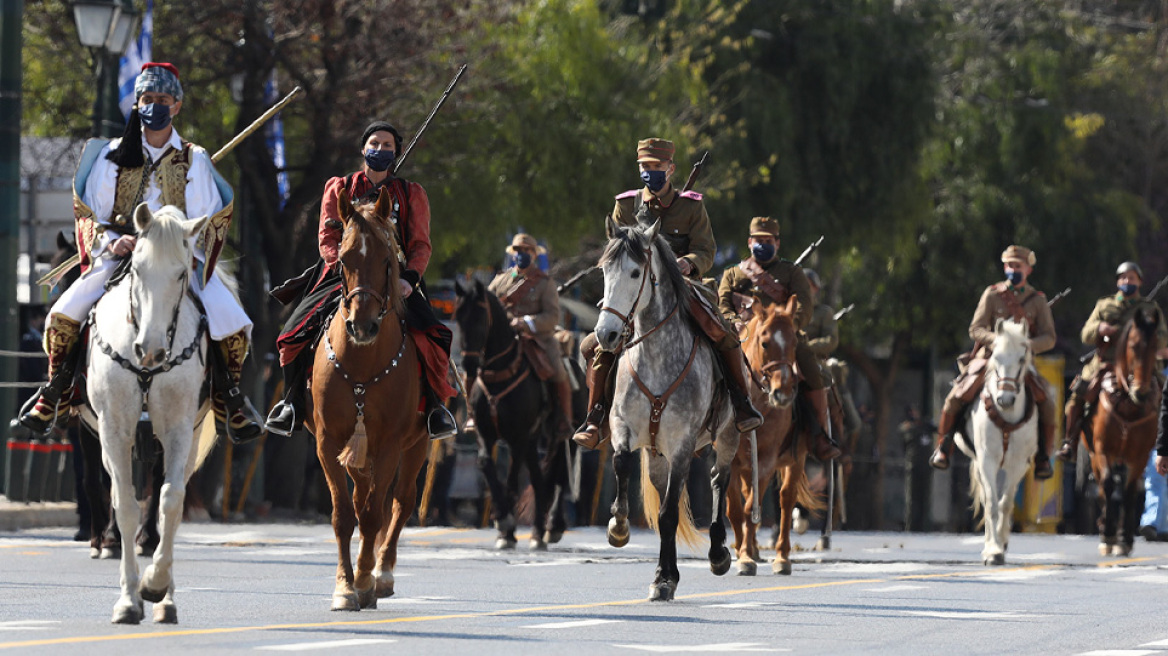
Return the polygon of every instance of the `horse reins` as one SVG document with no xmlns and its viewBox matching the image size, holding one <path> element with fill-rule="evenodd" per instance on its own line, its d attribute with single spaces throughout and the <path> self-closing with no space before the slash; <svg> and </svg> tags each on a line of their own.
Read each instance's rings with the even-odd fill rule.
<svg viewBox="0 0 1168 656">
<path fill-rule="evenodd" d="M 391 257 L 387 263 L 386 272 L 385 292 L 381 294 L 370 288 L 360 285 L 351 290 L 347 290 L 347 282 L 344 275 L 345 269 L 343 262 L 338 258 L 337 263 L 341 271 L 342 304 L 337 309 L 348 309 L 353 298 L 360 295 L 368 295 L 381 304 L 381 309 L 375 321 L 378 325 L 388 313 L 389 309 L 390 287 L 392 279 L 391 267 L 395 264 Z M 352 319 L 346 317 L 344 312 L 341 312 L 341 319 L 347 323 Z M 386 244 L 392 246 L 393 243 L 386 234 Z"/>
<path fill-rule="evenodd" d="M 999 467 L 1004 466 L 1006 453 L 1008 449 L 1011 435 L 1032 419 L 1037 403 L 1027 394 L 1024 414 L 1020 420 L 1012 423 L 1005 420 L 994 401 L 990 392 L 987 388 L 982 394 L 983 404 L 990 421 L 1002 432 L 1003 450 L 1002 460 Z M 1000 376 L 996 370 L 992 371 L 996 379 L 999 391 L 1009 391 L 1017 393 L 1020 389 L 1021 381 L 1027 369 L 1024 365 L 1017 376 L 1012 377 Z M 1007 384 L 1011 385 L 1013 389 L 1006 388 Z"/>
<path fill-rule="evenodd" d="M 518 345 L 517 336 L 506 348 L 482 362 L 479 366 L 477 375 L 472 387 L 481 390 L 489 405 L 493 424 L 498 435 L 500 432 L 498 418 L 498 406 L 501 401 L 531 375 L 531 367 L 524 367 L 524 359 Z M 493 324 L 491 306 L 485 297 L 478 305 L 483 308 L 486 315 L 486 335 L 489 337 Z M 487 369 L 487 367 L 513 351 L 515 354 L 505 369 Z M 494 384 L 511 381 L 502 391 L 492 394 L 487 387 L 488 383 Z M 485 337 L 483 349 L 474 351 L 462 348 L 464 355 L 470 355 L 480 358 L 485 357 Z"/>
</svg>

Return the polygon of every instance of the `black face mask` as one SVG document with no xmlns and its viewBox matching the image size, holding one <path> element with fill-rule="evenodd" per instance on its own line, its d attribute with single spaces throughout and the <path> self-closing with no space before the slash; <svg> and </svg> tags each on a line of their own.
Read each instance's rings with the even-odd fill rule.
<svg viewBox="0 0 1168 656">
<path fill-rule="evenodd" d="M 144 127 L 153 131 L 161 131 L 171 124 L 172 119 L 169 106 L 158 103 L 151 103 L 139 108 L 139 116 Z"/>
</svg>

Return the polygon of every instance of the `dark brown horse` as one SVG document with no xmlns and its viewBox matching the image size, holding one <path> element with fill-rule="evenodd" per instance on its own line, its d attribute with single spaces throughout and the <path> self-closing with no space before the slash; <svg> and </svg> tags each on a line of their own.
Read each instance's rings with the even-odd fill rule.
<svg viewBox="0 0 1168 656">
<path fill-rule="evenodd" d="M 790 537 L 793 510 L 797 502 L 810 511 L 822 509 L 823 505 L 808 486 L 805 468 L 809 439 L 797 439 L 799 426 L 795 419 L 796 396 L 798 377 L 794 367 L 797 332 L 793 321 L 796 299 L 793 295 L 786 305 L 754 303 L 755 313 L 746 327 L 743 349 L 755 378 L 762 381 L 762 387 L 756 387 L 751 396 L 755 406 L 763 410 L 764 424 L 756 430 L 758 461 L 757 481 L 764 487 L 757 491 L 761 498 L 768 481 L 779 471 L 781 482 L 776 520 L 780 533 L 772 569 L 777 574 L 791 574 Z M 760 557 L 756 526 L 749 516 L 756 502 L 752 480 L 752 460 L 749 440 L 742 440 L 732 464 L 727 513 L 734 532 L 739 575 L 755 575 Z"/>
<path fill-rule="evenodd" d="M 344 190 L 338 199 L 343 225 L 338 261 L 343 280 L 341 301 L 317 347 L 311 386 L 312 409 L 305 427 L 316 436 L 318 456 L 330 489 L 333 508 L 332 522 L 338 543 L 338 564 L 332 610 L 357 610 L 376 607 L 377 598 L 393 595 L 393 568 L 396 562 L 398 538 L 416 503 L 416 481 L 426 456 L 428 437 L 423 415 L 418 411 L 421 397 L 420 367 L 416 349 L 405 327 L 405 309 L 399 289 L 398 244 L 394 227 L 390 222 L 391 198 L 384 189 L 375 203 L 353 206 Z M 351 557 L 351 542 L 354 526 L 361 532 L 355 573 Z M 346 475 L 355 483 L 351 498 L 348 493 Z"/>
<path fill-rule="evenodd" d="M 1154 374 L 1156 370 L 1157 330 L 1161 319 L 1159 313 L 1149 309 L 1139 309 L 1122 329 L 1116 346 L 1114 370 L 1099 373 L 1104 376 L 1098 409 L 1093 420 L 1092 468 L 1098 485 L 1102 512 L 1099 521 L 1101 538 L 1100 555 L 1127 556 L 1132 550 L 1139 523 L 1144 497 L 1143 470 L 1156 440 L 1157 426 L 1156 420 L 1161 393 Z"/>
</svg>

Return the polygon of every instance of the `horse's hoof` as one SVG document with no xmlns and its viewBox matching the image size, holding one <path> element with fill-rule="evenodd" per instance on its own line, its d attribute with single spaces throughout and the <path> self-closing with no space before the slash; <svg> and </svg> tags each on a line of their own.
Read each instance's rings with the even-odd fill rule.
<svg viewBox="0 0 1168 656">
<path fill-rule="evenodd" d="M 559 543 L 562 539 L 564 531 L 560 530 L 554 531 L 550 530 L 545 532 L 543 539 L 547 544 L 554 544 Z"/>
<path fill-rule="evenodd" d="M 1111 547 L 1111 555 L 1119 557 L 1126 557 L 1130 555 L 1133 547 L 1131 544 L 1123 543 L 1119 543 Z"/>
<path fill-rule="evenodd" d="M 152 557 L 154 555 L 157 545 L 155 544 L 139 544 L 135 546 L 135 551 L 136 555 L 148 558 Z"/>
<path fill-rule="evenodd" d="M 752 560 L 747 560 L 740 558 L 737 563 L 738 576 L 755 576 L 757 573 L 757 563 Z"/>
<path fill-rule="evenodd" d="M 628 544 L 630 535 L 627 523 L 618 522 L 616 517 L 611 517 L 609 523 L 607 533 L 609 544 L 614 547 L 620 548 Z"/>
<path fill-rule="evenodd" d="M 391 573 L 387 574 L 375 571 L 374 576 L 376 580 L 375 586 L 376 592 L 378 598 L 388 598 L 394 596 L 394 585 L 395 581 Z"/>
<path fill-rule="evenodd" d="M 1113 546 L 1102 542 L 1098 546 L 1098 551 L 1101 556 L 1109 556 L 1111 553 L 1111 547 Z"/>
<path fill-rule="evenodd" d="M 517 541 L 513 539 L 501 537 L 496 540 L 495 549 L 500 551 L 507 550 L 511 550 L 515 549 L 517 545 Z"/>
<path fill-rule="evenodd" d="M 331 611 L 359 611 L 361 607 L 356 593 L 335 593 L 333 596 Z"/>
<path fill-rule="evenodd" d="M 115 606 L 111 620 L 111 623 L 136 625 L 140 623 L 143 617 L 143 611 L 141 606 L 137 605 L 131 605 L 127 606 Z"/>
<path fill-rule="evenodd" d="M 95 547 L 90 547 L 90 559 L 99 559 L 102 554 L 102 549 Z"/>
<path fill-rule="evenodd" d="M 720 557 L 714 558 L 710 558 L 710 568 L 712 573 L 718 576 L 724 575 L 729 571 L 731 564 L 731 555 L 728 549 L 722 547 Z"/>
<path fill-rule="evenodd" d="M 156 591 L 150 590 L 143 581 L 139 586 L 139 595 L 146 601 L 157 604 L 163 600 L 167 593 L 167 589 Z"/>
<path fill-rule="evenodd" d="M 987 566 L 1001 566 L 1005 564 L 1006 560 L 1004 553 L 997 553 L 983 559 L 983 564 Z"/>
<path fill-rule="evenodd" d="M 548 549 L 548 545 L 544 540 L 533 537 L 529 543 L 529 549 L 532 551 L 542 551 L 546 552 Z"/>
<path fill-rule="evenodd" d="M 676 583 L 669 581 L 662 581 L 651 584 L 650 588 L 649 601 L 669 601 L 673 600 L 676 587 Z"/>
<path fill-rule="evenodd" d="M 821 536 L 816 545 L 815 548 L 816 551 L 829 551 L 831 548 L 831 538 L 827 536 Z"/>
<path fill-rule="evenodd" d="M 121 550 L 119 546 L 106 546 L 101 549 L 100 555 L 100 559 L 106 560 L 113 559 L 119 559 L 121 555 Z"/>
<path fill-rule="evenodd" d="M 361 609 L 377 609 L 377 601 L 376 586 L 372 586 L 367 590 L 361 590 L 357 591 L 357 597 Z"/>
<path fill-rule="evenodd" d="M 177 607 L 173 604 L 155 604 L 153 611 L 153 620 L 155 623 L 168 624 L 178 624 Z"/>
<path fill-rule="evenodd" d="M 792 562 L 789 560 L 776 559 L 772 564 L 772 572 L 777 575 L 791 575 L 792 571 Z"/>
<path fill-rule="evenodd" d="M 810 524 L 808 520 L 799 509 L 795 509 L 793 515 L 792 528 L 797 534 L 802 535 L 806 533 L 809 528 Z"/>
</svg>

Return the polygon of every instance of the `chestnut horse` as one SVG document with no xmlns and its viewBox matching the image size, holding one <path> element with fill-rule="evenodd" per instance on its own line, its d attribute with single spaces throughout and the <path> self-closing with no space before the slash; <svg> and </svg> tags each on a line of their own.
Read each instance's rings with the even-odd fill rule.
<svg viewBox="0 0 1168 656">
<path fill-rule="evenodd" d="M 307 415 L 306 428 L 317 437 L 317 454 L 329 485 L 333 507 L 332 522 L 338 543 L 338 564 L 332 610 L 376 608 L 377 598 L 393 595 L 393 575 L 399 536 L 416 505 L 416 482 L 427 453 L 428 437 L 423 415 L 419 411 L 421 386 L 418 354 L 405 326 L 405 310 L 399 287 L 397 231 L 389 220 L 392 200 L 384 188 L 374 204 L 352 205 L 346 192 L 341 190 L 338 202 L 344 226 L 337 260 L 342 276 L 342 299 L 317 345 L 311 388 L 312 411 Z M 361 533 L 355 574 L 349 548 L 355 525 Z M 346 473 L 355 485 L 350 499 Z"/>
<path fill-rule="evenodd" d="M 1099 372 L 1104 376 L 1098 409 L 1092 423 L 1094 436 L 1091 465 L 1098 485 L 1102 512 L 1099 521 L 1101 541 L 1099 548 L 1101 555 L 1127 556 L 1131 552 L 1139 524 L 1144 496 L 1143 469 L 1156 440 L 1157 426 L 1156 419 L 1162 393 L 1154 376 L 1156 369 L 1157 331 L 1161 319 L 1159 313 L 1149 309 L 1139 309 L 1122 329 L 1116 346 L 1114 371 Z"/>
<path fill-rule="evenodd" d="M 795 440 L 799 432 L 794 412 L 798 379 L 794 366 L 797 335 L 794 320 L 796 298 L 792 295 L 785 305 L 754 303 L 755 313 L 747 325 L 743 349 L 756 380 L 761 380 L 763 386 L 753 389 L 752 402 L 763 411 L 764 423 L 756 430 L 758 478 L 765 485 L 779 470 L 781 481 L 776 519 L 779 535 L 772 569 L 775 574 L 791 574 L 790 539 L 793 511 L 797 501 L 810 511 L 823 509 L 823 502 L 811 492 L 804 467 L 808 449 L 808 439 Z M 756 573 L 759 554 L 756 525 L 749 516 L 756 502 L 752 480 L 750 443 L 743 439 L 732 463 L 727 513 L 734 532 L 739 574 L 751 576 Z M 757 491 L 760 498 L 766 487 Z"/>
</svg>

